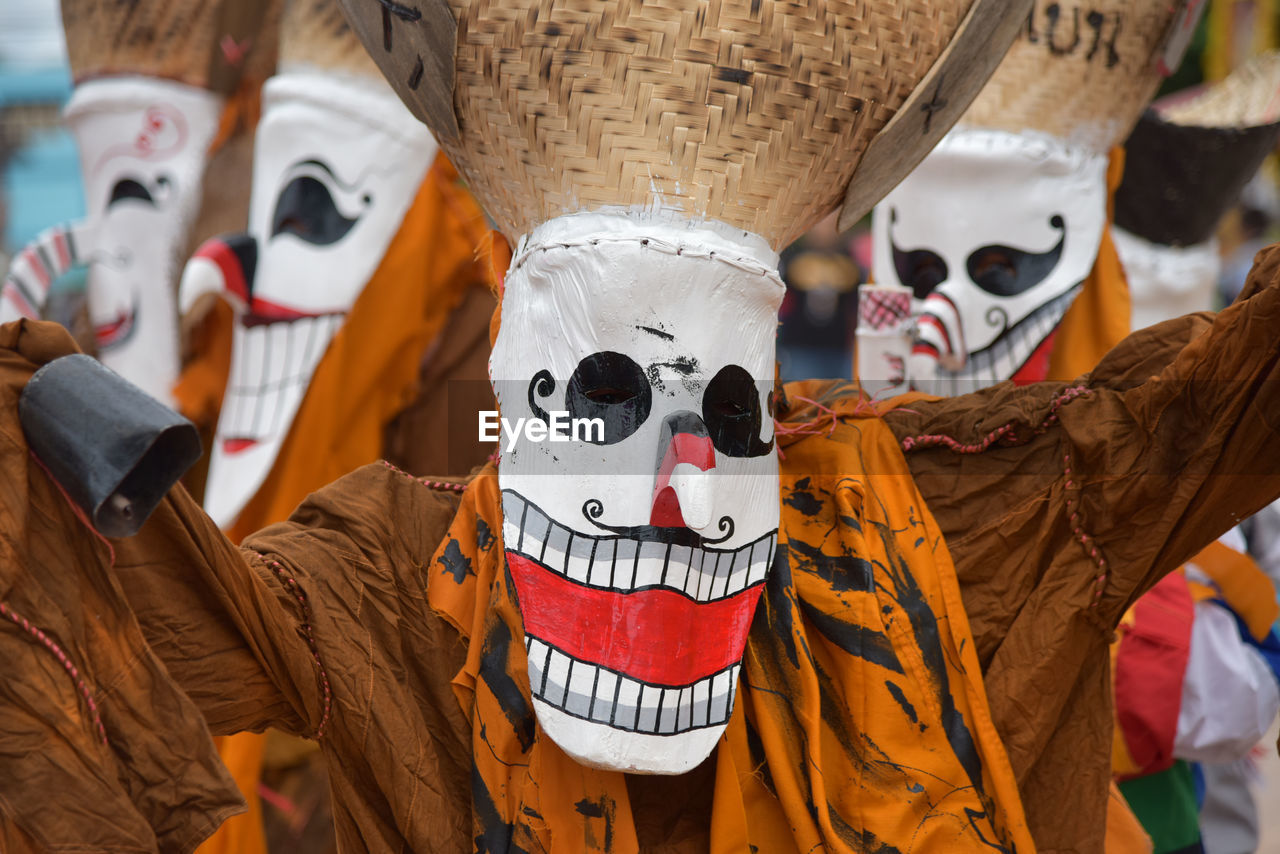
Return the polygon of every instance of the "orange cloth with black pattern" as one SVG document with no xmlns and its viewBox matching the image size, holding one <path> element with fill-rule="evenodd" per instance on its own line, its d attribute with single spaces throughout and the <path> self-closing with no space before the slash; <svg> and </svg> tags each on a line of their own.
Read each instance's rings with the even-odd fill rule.
<svg viewBox="0 0 1280 854">
<path fill-rule="evenodd" d="M 992 722 L 950 556 L 888 428 L 876 417 L 846 421 L 856 403 L 845 401 L 830 435 L 787 435 L 780 496 L 783 510 L 779 552 L 748 639 L 736 707 L 715 756 L 709 847 L 712 852 L 916 850 L 923 851 L 1033 850 L 1012 772 Z M 509 840 L 515 850 L 632 853 L 640 850 L 627 775 L 585 767 L 571 760 L 532 723 L 522 623 L 510 579 L 503 566 L 498 478 L 487 472 L 473 481 L 435 559 L 469 560 L 468 574 L 432 573 L 427 587 L 429 603 L 469 641 L 465 663 L 451 684 L 472 726 L 474 833 L 480 848 Z"/>
</svg>

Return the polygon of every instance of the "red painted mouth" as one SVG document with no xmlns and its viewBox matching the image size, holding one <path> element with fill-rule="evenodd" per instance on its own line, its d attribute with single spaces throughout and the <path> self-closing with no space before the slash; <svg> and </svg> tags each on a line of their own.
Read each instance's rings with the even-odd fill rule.
<svg viewBox="0 0 1280 854">
<path fill-rule="evenodd" d="M 224 452 L 229 455 L 234 455 L 249 449 L 257 445 L 259 440 L 251 438 L 237 437 L 224 439 L 222 445 Z"/>
<path fill-rule="evenodd" d="M 130 310 L 119 312 L 115 319 L 107 323 L 96 326 L 94 332 L 97 345 L 101 348 L 111 347 L 122 343 L 130 338 L 134 330 L 134 324 L 137 310 L 136 307 Z"/>
<path fill-rule="evenodd" d="M 762 582 L 717 601 L 699 603 L 672 589 L 654 587 L 628 592 L 584 586 L 546 568 L 531 559 L 507 550 L 506 556 L 517 590 L 526 633 L 561 650 L 573 658 L 608 668 L 648 684 L 677 686 L 690 685 L 741 661 L 747 635 L 763 586 Z"/>
</svg>

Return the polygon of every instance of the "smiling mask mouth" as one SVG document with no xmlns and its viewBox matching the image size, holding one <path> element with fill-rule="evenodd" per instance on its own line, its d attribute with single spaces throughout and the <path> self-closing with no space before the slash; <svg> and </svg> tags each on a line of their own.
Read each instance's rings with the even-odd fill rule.
<svg viewBox="0 0 1280 854">
<path fill-rule="evenodd" d="M 1024 366 L 1059 326 L 1069 307 L 1082 290 L 1083 284 L 1077 284 L 1066 292 L 1042 305 L 1028 315 L 1004 330 L 990 345 L 968 354 L 965 366 L 956 372 L 940 368 L 925 389 L 929 393 L 950 396 L 971 392 L 1011 378 Z M 989 313 L 987 319 L 1001 321 L 999 313 Z"/>
<path fill-rule="evenodd" d="M 515 584 L 525 628 L 531 688 L 534 698 L 568 715 L 628 732 L 665 736 L 725 724 L 732 711 L 736 683 L 747 633 L 777 545 L 776 530 L 736 549 L 718 549 L 616 535 L 596 536 L 559 524 L 513 490 L 502 493 L 507 563 Z"/>
</svg>

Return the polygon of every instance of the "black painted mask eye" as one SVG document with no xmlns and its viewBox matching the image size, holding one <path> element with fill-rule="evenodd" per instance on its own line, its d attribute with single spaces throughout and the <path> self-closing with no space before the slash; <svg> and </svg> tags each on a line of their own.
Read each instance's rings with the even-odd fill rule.
<svg viewBox="0 0 1280 854">
<path fill-rule="evenodd" d="M 761 441 L 762 412 L 758 390 L 749 373 L 740 366 L 730 364 L 721 369 L 707 385 L 703 395 L 702 416 L 713 444 L 719 452 L 732 457 L 759 457 L 773 449 L 772 439 L 767 443 Z"/>
<path fill-rule="evenodd" d="M 1055 247 L 1043 253 L 1036 253 L 1000 245 L 983 246 L 971 253 L 967 261 L 967 270 L 972 281 L 983 290 L 993 295 L 1009 297 L 1022 293 L 1043 281 L 1057 265 L 1062 253 L 1065 239 L 1065 224 L 1062 216 L 1054 214 L 1049 221 L 1051 227 L 1062 232 Z"/>
<path fill-rule="evenodd" d="M 322 246 L 332 245 L 342 239 L 356 223 L 359 217 L 347 218 L 338 210 L 331 192 L 324 179 L 338 182 L 328 167 L 318 161 L 304 161 L 297 166 L 310 168 L 311 174 L 301 174 L 291 180 L 279 194 L 272 217 L 271 238 L 283 233 L 293 234 L 305 242 Z"/>
<path fill-rule="evenodd" d="M 592 443 L 606 445 L 620 442 L 635 433 L 648 418 L 652 404 L 652 390 L 643 369 L 633 360 L 624 354 L 610 351 L 603 351 L 588 356 L 580 361 L 566 387 L 565 404 L 571 418 L 601 419 L 604 423 L 603 440 Z"/>
<path fill-rule="evenodd" d="M 155 201 L 150 191 L 140 182 L 131 178 L 122 178 L 113 187 L 107 206 L 109 208 L 120 202 L 127 200 L 140 201 L 153 206 Z"/>
<path fill-rule="evenodd" d="M 899 281 L 903 286 L 911 288 L 916 299 L 923 299 L 948 277 L 948 266 L 940 255 L 928 249 L 903 250 L 898 247 L 890 230 L 890 241 L 894 265 Z M 896 211 L 891 210 L 890 218 L 891 225 L 896 222 Z"/>
</svg>

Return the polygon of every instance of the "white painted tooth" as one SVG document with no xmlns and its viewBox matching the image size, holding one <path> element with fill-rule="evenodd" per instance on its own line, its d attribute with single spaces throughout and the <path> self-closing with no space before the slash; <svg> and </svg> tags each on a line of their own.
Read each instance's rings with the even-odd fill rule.
<svg viewBox="0 0 1280 854">
<path fill-rule="evenodd" d="M 757 541 L 750 545 L 747 555 L 747 561 L 744 569 L 735 580 L 731 588 L 733 593 L 738 593 L 745 589 L 751 582 L 754 570 L 761 558 L 760 554 L 764 546 Z"/>
<path fill-rule="evenodd" d="M 619 685 L 619 679 L 618 675 L 606 669 L 601 668 L 595 685 L 594 702 L 589 715 L 590 719 L 608 724 L 614 716 L 614 695 Z"/>
<path fill-rule="evenodd" d="M 696 582 L 691 590 L 685 591 L 696 601 L 703 602 L 703 590 L 714 584 L 714 571 L 718 553 L 702 550 L 702 556 L 699 566 L 699 570 L 696 574 Z"/>
<path fill-rule="evenodd" d="M 632 589 L 635 585 L 634 579 L 640 575 L 640 561 L 639 556 L 643 551 L 643 544 L 634 540 L 617 540 L 615 544 L 614 567 L 608 583 L 610 587 L 622 589 Z"/>
<path fill-rule="evenodd" d="M 563 706 L 569 713 L 580 716 L 588 716 L 592 705 L 593 697 L 593 690 L 599 668 L 595 665 L 581 661 L 575 661 L 573 665 L 569 689 L 566 693 Z"/>
<path fill-rule="evenodd" d="M 270 326 L 262 326 L 249 330 L 251 337 L 248 347 L 252 364 L 256 367 L 255 390 L 252 394 L 253 401 L 252 414 L 246 425 L 246 435 L 256 438 L 260 436 L 264 427 L 264 420 L 269 420 L 270 409 L 277 404 L 277 387 L 268 372 L 270 368 L 267 353 L 267 338 Z"/>
<path fill-rule="evenodd" d="M 680 690 L 680 711 L 677 717 L 677 727 L 679 731 L 685 731 L 692 728 L 693 724 L 693 706 L 694 690 L 692 686 Z"/>
<path fill-rule="evenodd" d="M 659 734 L 673 734 L 678 731 L 677 722 L 679 711 L 680 689 L 662 689 L 662 708 L 658 729 Z"/>
<path fill-rule="evenodd" d="M 588 578 L 590 574 L 589 549 L 586 555 L 575 555 L 575 549 L 580 549 L 583 544 L 583 539 L 570 532 L 570 540 L 562 556 L 557 555 L 555 563 L 549 564 L 551 569 L 566 577 L 582 580 Z"/>
<path fill-rule="evenodd" d="M 283 363 L 286 376 L 298 376 L 304 374 L 306 331 L 309 322 L 305 319 L 293 323 L 280 324 L 288 329 L 283 355 Z"/>
<path fill-rule="evenodd" d="M 520 540 L 520 528 L 518 522 L 519 517 L 518 514 L 514 520 L 508 516 L 504 516 L 503 527 L 503 538 L 507 548 L 518 549 L 518 545 Z"/>
<path fill-rule="evenodd" d="M 637 681 L 620 675 L 620 684 L 617 690 L 617 713 L 613 724 L 621 728 L 635 730 L 637 725 L 642 685 Z"/>
<path fill-rule="evenodd" d="M 633 562 L 630 572 L 619 577 L 617 584 L 625 589 L 631 589 L 658 585 L 661 580 L 665 556 L 670 546 L 660 546 L 646 543 L 647 547 L 641 547 L 641 555 L 638 562 Z"/>
<path fill-rule="evenodd" d="M 571 550 L 565 557 L 564 570 L 563 574 L 569 578 L 585 582 L 589 577 L 591 572 L 591 560 L 589 555 L 575 555 Z"/>
<path fill-rule="evenodd" d="M 701 680 L 693 686 L 691 707 L 692 711 L 692 724 L 699 726 L 706 726 L 709 722 L 709 702 L 711 694 L 711 678 L 709 677 Z"/>
<path fill-rule="evenodd" d="M 526 634 L 525 639 L 526 652 L 529 665 L 529 675 L 532 692 L 537 696 L 540 692 L 542 676 L 546 671 L 545 650 L 545 644 L 535 638 Z"/>
<path fill-rule="evenodd" d="M 723 581 L 718 595 L 712 590 L 712 598 L 722 598 L 727 595 L 732 583 L 732 577 L 739 569 L 743 561 L 743 557 L 741 549 L 733 551 L 727 570 L 722 566 Z"/>
<path fill-rule="evenodd" d="M 547 667 L 547 675 L 543 699 L 547 702 L 558 707 L 563 704 L 563 697 L 569 681 L 572 662 L 570 658 L 554 648 L 550 648 Z"/>
<path fill-rule="evenodd" d="M 641 684 L 636 719 L 634 727 L 637 732 L 656 734 L 659 721 L 657 711 L 658 700 L 661 696 L 661 689 L 655 689 Z"/>
<path fill-rule="evenodd" d="M 680 554 L 678 563 L 674 552 L 667 576 L 667 583 L 669 587 L 683 592 L 687 591 L 694 573 L 692 566 L 694 551 L 686 548 Z"/>
<path fill-rule="evenodd" d="M 564 544 L 564 552 L 558 552 L 555 562 L 549 565 L 551 569 L 562 575 L 568 575 L 571 563 L 573 563 L 572 555 L 575 545 L 575 535 L 573 531 L 563 526 L 559 526 L 567 533 L 567 539 Z"/>
<path fill-rule="evenodd" d="M 615 540 L 598 540 L 593 556 L 589 564 L 584 563 L 580 566 L 586 571 L 580 576 L 572 576 L 576 580 L 596 586 L 608 587 L 611 575 L 614 571 Z"/>
<path fill-rule="evenodd" d="M 747 580 L 748 587 L 763 581 L 767 575 L 769 567 L 769 557 L 770 553 L 769 540 L 757 547 L 754 553 L 754 560 L 749 578 Z"/>
<path fill-rule="evenodd" d="M 732 669 L 713 675 L 711 685 L 710 720 L 717 723 L 727 719 L 729 697 L 729 691 L 732 684 Z"/>
<path fill-rule="evenodd" d="M 714 555 L 709 555 L 705 549 L 695 549 L 692 556 L 691 570 L 684 589 L 685 593 L 696 601 L 700 600 L 701 591 L 705 585 L 706 575 L 714 565 Z"/>
<path fill-rule="evenodd" d="M 568 662 L 567 677 L 563 683 L 563 691 L 557 692 L 558 699 L 555 703 L 556 706 L 563 709 L 568 701 L 570 683 L 572 679 L 575 668 L 579 663 L 573 659 L 567 657 Z"/>
</svg>

